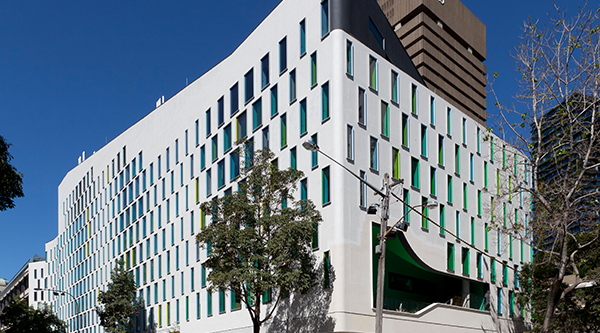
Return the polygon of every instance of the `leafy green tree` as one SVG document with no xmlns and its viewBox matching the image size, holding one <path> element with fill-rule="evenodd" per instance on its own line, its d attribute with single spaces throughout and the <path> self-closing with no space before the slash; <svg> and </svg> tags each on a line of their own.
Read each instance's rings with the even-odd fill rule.
<svg viewBox="0 0 600 333">
<path fill-rule="evenodd" d="M 26 299 L 15 298 L 4 309 L 0 316 L 0 325 L 5 327 L 4 333 L 24 333 L 28 332 L 45 333 L 65 333 L 67 328 L 66 323 L 58 318 L 49 308 L 45 308 L 37 310 L 29 306 Z"/>
<path fill-rule="evenodd" d="M 238 179 L 238 191 L 201 204 L 201 210 L 212 218 L 210 223 L 197 236 L 197 242 L 207 249 L 208 253 L 204 266 L 210 271 L 208 275 L 209 291 L 217 291 L 231 290 L 231 304 L 235 307 L 244 304 L 253 322 L 254 332 L 258 333 L 262 324 L 271 318 L 282 297 L 294 292 L 306 293 L 316 284 L 316 262 L 311 247 L 311 240 L 321 220 L 321 215 L 310 200 L 296 200 L 294 196 L 299 180 L 304 177 L 303 172 L 289 168 L 281 171 L 273 161 L 274 154 L 267 150 L 259 150 L 255 153 L 245 152 L 245 167 Z M 261 303 L 270 303 L 262 308 Z"/>
<path fill-rule="evenodd" d="M 23 176 L 15 167 L 10 164 L 12 157 L 8 150 L 11 144 L 6 141 L 3 136 L 0 135 L 0 211 L 14 208 L 14 198 L 20 197 L 24 196 L 22 188 L 23 182 L 22 178 Z"/>
<path fill-rule="evenodd" d="M 111 280 L 106 291 L 100 291 L 98 297 L 99 306 L 96 309 L 102 325 L 108 333 L 128 333 L 133 327 L 133 319 L 139 312 L 143 305 L 143 300 L 136 297 L 136 287 L 133 272 L 126 270 L 124 260 L 119 260 L 111 273 Z"/>
</svg>

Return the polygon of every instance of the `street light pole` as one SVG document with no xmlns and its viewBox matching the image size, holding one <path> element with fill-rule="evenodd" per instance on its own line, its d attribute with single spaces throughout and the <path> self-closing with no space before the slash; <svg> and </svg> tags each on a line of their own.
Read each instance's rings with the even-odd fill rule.
<svg viewBox="0 0 600 333">
<path fill-rule="evenodd" d="M 79 328 L 79 322 L 80 322 L 79 318 L 79 314 L 80 310 L 78 302 L 75 296 L 70 293 L 66 291 L 53 289 L 43 288 L 34 288 L 34 290 L 39 291 L 50 291 L 54 293 L 56 295 L 58 294 L 63 295 L 67 295 L 73 298 L 74 303 L 76 308 L 76 316 L 75 332 L 77 332 Z"/>
<path fill-rule="evenodd" d="M 418 207 L 436 208 L 438 204 L 435 200 L 425 204 L 412 207 L 406 203 L 409 209 L 397 223 L 396 223 L 388 230 L 387 226 L 389 218 L 389 200 L 392 193 L 391 188 L 399 184 L 403 184 L 403 180 L 399 180 L 391 184 L 389 174 L 385 172 L 382 191 L 378 189 L 357 175 L 345 166 L 321 151 L 317 144 L 309 140 L 301 144 L 307 150 L 320 153 L 333 162 L 340 166 L 360 181 L 372 189 L 383 198 L 381 216 L 381 226 L 379 239 L 380 243 L 376 248 L 376 253 L 379 254 L 378 265 L 378 272 L 376 298 L 376 320 L 375 333 L 382 333 L 383 325 L 383 308 L 384 296 L 385 274 L 385 263 L 386 237 L 393 229 L 401 224 L 400 229 L 406 232 L 408 225 L 403 220 L 411 211 Z"/>
<path fill-rule="evenodd" d="M 389 199 L 390 193 L 389 174 L 385 172 L 383 184 L 385 192 L 383 199 L 381 217 L 380 239 L 378 247 L 376 249 L 376 254 L 379 249 L 377 288 L 376 307 L 376 318 L 375 333 L 382 333 L 383 325 L 383 307 L 384 295 L 385 273 L 386 233 L 387 235 L 387 224 L 389 217 Z"/>
</svg>

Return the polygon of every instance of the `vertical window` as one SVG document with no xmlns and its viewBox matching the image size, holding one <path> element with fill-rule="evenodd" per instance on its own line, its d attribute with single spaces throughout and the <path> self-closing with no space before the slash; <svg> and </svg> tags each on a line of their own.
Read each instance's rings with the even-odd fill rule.
<svg viewBox="0 0 600 333">
<path fill-rule="evenodd" d="M 427 126 L 425 125 L 421 125 L 421 154 L 422 156 L 427 157 Z"/>
<path fill-rule="evenodd" d="M 279 69 L 280 73 L 283 73 L 287 68 L 287 44 L 286 37 L 284 37 L 279 43 Z"/>
<path fill-rule="evenodd" d="M 431 167 L 430 170 L 430 194 L 434 196 L 438 195 L 437 194 L 437 180 L 436 169 L 433 167 Z"/>
<path fill-rule="evenodd" d="M 455 261 L 454 244 L 448 243 L 447 246 L 447 270 L 452 271 L 456 270 L 455 269 Z"/>
<path fill-rule="evenodd" d="M 253 130 L 257 129 L 258 127 L 262 125 L 262 99 L 259 98 L 253 105 L 252 110 L 253 108 Z"/>
<path fill-rule="evenodd" d="M 453 177 L 450 175 L 448 175 L 447 186 L 447 191 L 448 201 L 449 203 L 453 203 Z"/>
<path fill-rule="evenodd" d="M 463 145 L 466 145 L 466 131 L 467 133 L 466 124 L 466 120 L 464 117 L 462 120 L 462 141 Z"/>
<path fill-rule="evenodd" d="M 329 84 L 328 82 L 322 85 L 322 119 L 323 121 L 329 118 L 330 116 L 330 112 L 329 91 Z"/>
<path fill-rule="evenodd" d="M 484 184 L 484 188 L 487 189 L 488 187 L 488 165 L 487 161 L 484 161 L 484 180 L 483 178 Z"/>
<path fill-rule="evenodd" d="M 311 151 L 311 168 L 315 168 L 318 164 L 318 153 L 317 151 L 313 151 L 312 153 Z M 311 136 L 311 141 L 316 144 L 318 144 L 318 137 L 316 133 L 315 134 Z"/>
<path fill-rule="evenodd" d="M 503 272 L 502 279 L 502 284 L 505 286 L 509 285 L 508 284 L 508 269 L 507 265 L 508 265 L 507 261 L 505 261 L 503 262 L 502 271 Z"/>
<path fill-rule="evenodd" d="M 378 70 L 377 59 L 372 56 L 369 56 L 369 87 L 374 90 L 377 91 L 378 74 Z"/>
<path fill-rule="evenodd" d="M 417 93 L 417 86 L 414 84 L 412 84 L 411 87 L 411 111 L 413 114 L 417 114 L 418 113 L 417 104 L 417 98 L 418 100 Z"/>
<path fill-rule="evenodd" d="M 455 173 L 459 175 L 460 175 L 460 147 L 459 145 L 455 145 L 455 152 L 454 156 L 455 160 Z"/>
<path fill-rule="evenodd" d="M 382 101 L 381 102 L 381 134 L 386 137 L 389 137 L 390 126 L 389 125 L 389 106 L 386 102 Z"/>
<path fill-rule="evenodd" d="M 403 192 L 403 200 L 405 204 L 403 204 L 403 211 L 404 221 L 409 222 L 410 220 L 410 213 L 409 215 L 410 209 L 409 207 L 410 203 L 410 192 L 408 189 L 404 189 Z"/>
<path fill-rule="evenodd" d="M 440 233 L 441 235 L 445 235 L 445 234 L 446 222 L 445 224 L 446 218 L 445 205 L 441 204 L 440 205 Z"/>
<path fill-rule="evenodd" d="M 207 316 L 212 316 L 212 293 L 209 291 L 207 291 Z"/>
<path fill-rule="evenodd" d="M 422 228 L 428 229 L 429 219 L 428 221 L 429 215 L 429 208 L 426 206 L 428 201 L 427 197 L 425 197 L 423 196 L 421 201 L 422 209 Z"/>
<path fill-rule="evenodd" d="M 221 126 L 224 122 L 224 98 L 223 96 L 217 101 L 218 121 L 218 126 Z M 237 110 L 237 86 L 238 88 L 237 82 L 234 87 L 232 89 L 236 88 L 235 89 L 236 100 L 235 101 L 236 105 L 235 106 L 235 110 L 232 110 L 231 114 L 232 113 Z M 233 101 L 233 96 L 231 96 L 231 104 L 233 108 L 234 99 Z"/>
<path fill-rule="evenodd" d="M 294 147 L 290 149 L 290 167 L 295 170 L 297 169 L 297 164 L 296 151 L 296 147 Z"/>
<path fill-rule="evenodd" d="M 278 92 L 277 85 L 276 85 L 270 90 L 271 102 L 271 116 L 273 116 L 277 114 L 278 112 Z"/>
<path fill-rule="evenodd" d="M 354 131 L 352 126 L 351 125 L 347 125 L 347 159 L 353 161 L 354 159 Z"/>
<path fill-rule="evenodd" d="M 470 165 L 470 181 L 473 182 L 474 180 L 474 154 L 472 153 L 470 153 L 470 161 L 469 159 Z"/>
<path fill-rule="evenodd" d="M 262 142 L 263 144 L 262 149 L 264 150 L 269 149 L 270 145 L 269 146 L 270 141 L 270 137 L 269 128 L 267 125 L 262 131 Z"/>
<path fill-rule="evenodd" d="M 484 226 L 484 250 L 488 251 L 489 249 L 489 230 L 488 223 L 485 223 Z"/>
<path fill-rule="evenodd" d="M 224 177 L 225 171 L 225 160 L 221 160 L 217 165 L 218 175 L 218 187 L 219 189 L 225 185 L 225 175 Z"/>
<path fill-rule="evenodd" d="M 330 202 L 330 171 L 329 167 L 327 167 L 322 170 L 322 204 L 324 205 Z"/>
<path fill-rule="evenodd" d="M 397 73 L 394 71 L 392 71 L 391 74 L 391 98 L 392 102 L 397 103 L 398 103 L 398 73 Z"/>
<path fill-rule="evenodd" d="M 452 135 L 452 111 L 450 107 L 448 107 L 447 110 L 447 133 L 448 135 Z"/>
<path fill-rule="evenodd" d="M 205 159 L 206 155 L 205 150 L 205 145 L 203 145 L 200 149 L 200 168 L 202 171 L 205 167 Z"/>
<path fill-rule="evenodd" d="M 244 93 L 244 102 L 246 103 L 251 100 L 254 96 L 253 81 L 253 69 L 252 67 L 244 76 L 244 88 L 245 86 Z"/>
<path fill-rule="evenodd" d="M 478 190 L 477 193 L 477 213 L 480 217 L 482 214 L 482 194 L 481 190 Z"/>
<path fill-rule="evenodd" d="M 212 180 L 211 173 L 211 169 L 208 169 L 206 173 L 206 195 L 207 197 L 211 195 L 211 186 Z"/>
<path fill-rule="evenodd" d="M 468 248 L 462 248 L 462 269 L 463 267 L 462 273 L 465 275 L 469 275 L 470 273 L 470 252 Z"/>
<path fill-rule="evenodd" d="M 211 142 L 212 148 L 212 161 L 214 162 L 218 157 L 218 136 L 216 135 L 212 138 Z"/>
<path fill-rule="evenodd" d="M 358 94 L 358 123 L 362 125 L 366 125 L 366 116 L 365 112 L 366 102 L 365 98 L 366 98 L 365 90 L 359 87 Z"/>
<path fill-rule="evenodd" d="M 411 186 L 415 187 L 416 188 L 420 188 L 420 163 L 419 159 L 412 157 L 411 160 Z"/>
<path fill-rule="evenodd" d="M 491 283 L 495 283 L 496 281 L 496 260 L 492 259 L 491 258 L 490 265 L 490 277 Z"/>
<path fill-rule="evenodd" d="M 326 251 L 324 254 L 323 267 L 324 265 L 323 272 L 324 270 L 323 283 L 323 287 L 326 288 L 331 288 L 331 278 L 330 280 L 331 271 L 330 252 Z"/>
<path fill-rule="evenodd" d="M 377 171 L 378 169 L 378 140 L 375 138 L 371 136 L 370 139 L 370 168 Z"/>
<path fill-rule="evenodd" d="M 400 179 L 400 151 L 396 148 L 392 147 L 392 168 L 393 172 L 392 173 L 392 177 L 396 179 Z"/>
<path fill-rule="evenodd" d="M 316 85 L 317 83 L 317 53 L 313 52 L 310 57 L 310 67 L 311 65 L 310 74 L 310 86 L 312 87 Z"/>
<path fill-rule="evenodd" d="M 230 180 L 232 180 L 239 175 L 239 151 L 237 150 L 230 154 Z"/>
<path fill-rule="evenodd" d="M 439 135 L 438 140 L 438 161 L 439 165 L 444 166 L 444 137 L 441 135 Z"/>
<path fill-rule="evenodd" d="M 284 147 L 287 146 L 287 116 L 288 115 L 284 114 L 280 116 L 280 147 Z"/>
<path fill-rule="evenodd" d="M 431 125 L 435 125 L 436 112 L 435 107 L 435 98 L 436 97 L 432 96 L 430 98 L 430 123 Z"/>
<path fill-rule="evenodd" d="M 223 133 L 224 134 L 223 141 L 223 150 L 224 152 L 228 151 L 231 147 L 232 142 L 231 133 L 231 124 L 229 124 L 224 128 Z"/>
<path fill-rule="evenodd" d="M 301 136 L 307 132 L 307 104 L 306 99 L 304 99 L 299 103 L 300 113 L 299 111 L 300 121 L 300 127 L 299 125 L 300 132 L 300 136 Z"/>
<path fill-rule="evenodd" d="M 329 31 L 329 7 L 328 0 L 325 0 L 321 2 L 321 36 L 324 37 Z"/>
<path fill-rule="evenodd" d="M 295 69 L 291 71 L 289 75 L 289 100 L 290 104 L 296 100 L 296 73 Z"/>
<path fill-rule="evenodd" d="M 473 217 L 471 217 L 470 226 L 471 244 L 471 245 L 475 245 L 475 218 Z"/>
<path fill-rule="evenodd" d="M 353 43 L 349 40 L 347 40 L 346 47 L 346 73 L 351 76 L 353 75 Z"/>
<path fill-rule="evenodd" d="M 306 23 L 304 18 L 300 23 L 299 25 L 300 31 L 300 56 L 303 56 L 306 52 Z"/>
<path fill-rule="evenodd" d="M 482 279 L 483 277 L 483 257 L 482 253 L 478 252 L 477 253 L 476 261 L 477 273 L 477 277 L 478 279 Z"/>
<path fill-rule="evenodd" d="M 307 181 L 306 177 L 305 179 L 301 180 L 300 185 L 300 199 L 303 200 L 307 200 L 308 196 Z"/>
<path fill-rule="evenodd" d="M 244 139 L 247 135 L 247 119 L 246 112 L 242 112 L 236 119 L 236 140 Z"/>
<path fill-rule="evenodd" d="M 481 153 L 481 131 L 479 127 L 478 126 L 476 131 L 477 149 L 477 153 Z"/>
<path fill-rule="evenodd" d="M 211 132 L 211 109 L 208 109 L 205 114 L 205 125 L 206 137 L 210 136 Z"/>
<path fill-rule="evenodd" d="M 460 238 L 460 224 L 461 226 L 460 219 L 460 211 L 457 210 L 456 213 L 456 232 L 457 238 Z"/>
<path fill-rule="evenodd" d="M 359 206 L 365 208 L 367 203 L 367 199 L 366 195 L 367 191 L 367 187 L 365 183 L 361 181 L 360 183 L 359 181 Z M 360 178 L 365 181 L 366 181 L 366 172 L 361 170 L 360 173 Z"/>
<path fill-rule="evenodd" d="M 198 146 L 199 144 L 199 122 L 197 119 L 195 122 L 195 145 Z"/>
<path fill-rule="evenodd" d="M 269 56 L 267 53 L 261 60 L 261 89 L 265 88 L 269 83 L 270 79 L 269 74 Z"/>
<path fill-rule="evenodd" d="M 402 145 L 406 147 L 409 147 L 409 116 L 403 113 L 402 116 Z"/>
<path fill-rule="evenodd" d="M 465 183 L 463 183 L 463 209 L 466 210 L 467 210 L 468 205 L 467 198 L 468 200 L 467 192 L 468 194 L 467 188 L 467 184 Z"/>
</svg>

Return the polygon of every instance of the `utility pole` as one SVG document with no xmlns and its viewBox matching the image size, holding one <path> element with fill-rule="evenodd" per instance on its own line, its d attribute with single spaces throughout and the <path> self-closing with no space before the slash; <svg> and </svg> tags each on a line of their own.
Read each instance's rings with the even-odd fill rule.
<svg viewBox="0 0 600 333">
<path fill-rule="evenodd" d="M 378 266 L 377 288 L 376 309 L 376 320 L 375 333 L 382 333 L 383 325 L 383 308 L 384 296 L 385 274 L 385 261 L 387 225 L 389 217 L 389 200 L 391 189 L 389 182 L 390 178 L 388 173 L 384 174 L 383 189 L 384 194 L 383 198 L 381 214 L 381 226 L 379 240 L 379 244 L 376 249 L 376 251 L 379 255 Z"/>
</svg>

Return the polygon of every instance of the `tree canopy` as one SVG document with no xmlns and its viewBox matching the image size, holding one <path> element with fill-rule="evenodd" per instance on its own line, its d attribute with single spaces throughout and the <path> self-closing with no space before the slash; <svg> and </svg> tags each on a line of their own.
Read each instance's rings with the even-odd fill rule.
<svg viewBox="0 0 600 333">
<path fill-rule="evenodd" d="M 16 298 L 11 301 L 4 309 L 0 316 L 0 327 L 5 326 L 3 333 L 24 333 L 28 332 L 45 333 L 65 333 L 67 328 L 66 323 L 57 317 L 50 308 L 35 309 L 29 306 L 26 299 Z"/>
<path fill-rule="evenodd" d="M 279 170 L 273 153 L 267 150 L 259 150 L 255 153 L 246 152 L 245 167 L 239 177 L 237 191 L 201 204 L 201 211 L 210 217 L 210 222 L 197 236 L 197 242 L 207 249 L 207 258 L 203 265 L 209 270 L 208 279 L 210 291 L 231 291 L 232 306 L 239 307 L 244 304 L 249 313 L 254 326 L 254 332 L 259 332 L 262 324 L 271 318 L 281 298 L 293 292 L 308 292 L 316 283 L 316 272 L 315 259 L 311 247 L 311 241 L 321 220 L 321 215 L 310 200 L 297 200 L 293 195 L 304 172 L 289 168 L 285 170 Z M 270 303 L 263 317 L 261 303 Z"/>
<path fill-rule="evenodd" d="M 14 208 L 14 198 L 20 197 L 24 196 L 22 187 L 23 183 L 23 176 L 14 166 L 10 164 L 12 157 L 8 150 L 12 144 L 6 141 L 4 137 L 0 135 L 0 211 Z"/>
<path fill-rule="evenodd" d="M 100 291 L 98 297 L 99 304 L 96 308 L 101 324 L 108 333 L 128 333 L 133 327 L 133 319 L 139 312 L 143 304 L 143 300 L 136 298 L 136 287 L 133 272 L 126 270 L 124 262 L 119 260 L 111 273 L 111 278 L 106 291 Z"/>
</svg>

